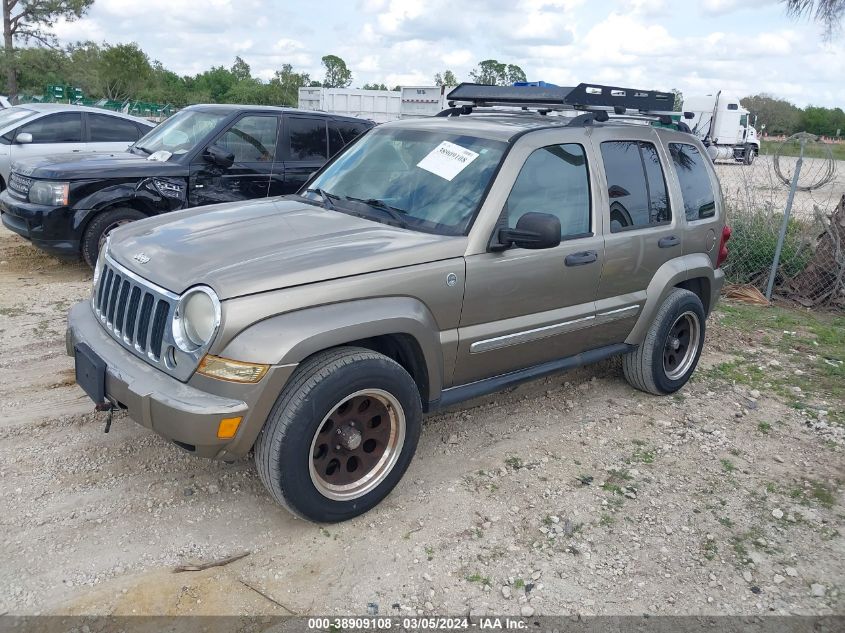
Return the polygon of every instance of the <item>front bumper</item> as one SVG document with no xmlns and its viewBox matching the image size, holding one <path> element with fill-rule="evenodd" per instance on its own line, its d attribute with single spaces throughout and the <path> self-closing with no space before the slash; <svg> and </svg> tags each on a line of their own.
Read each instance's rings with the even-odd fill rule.
<svg viewBox="0 0 845 633">
<path fill-rule="evenodd" d="M 132 419 L 198 456 L 231 461 L 246 454 L 251 448 L 282 388 L 296 365 L 273 366 L 259 383 L 251 385 L 224 382 L 195 374 L 187 383 L 183 383 L 131 354 L 106 333 L 94 315 L 89 301 L 75 304 L 69 313 L 66 339 L 67 353 L 73 357 L 76 344 L 86 343 L 106 364 L 106 398 L 126 410 Z M 216 436 L 220 420 L 238 416 L 243 418 L 234 439 L 221 439 Z"/>
<path fill-rule="evenodd" d="M 8 229 L 29 240 L 37 247 L 51 254 L 62 257 L 78 257 L 80 253 L 80 231 L 76 219 L 77 213 L 68 207 L 53 207 L 34 204 L 21 200 L 14 196 L 6 189 L 0 193 L 0 214 L 3 223 Z"/>
</svg>

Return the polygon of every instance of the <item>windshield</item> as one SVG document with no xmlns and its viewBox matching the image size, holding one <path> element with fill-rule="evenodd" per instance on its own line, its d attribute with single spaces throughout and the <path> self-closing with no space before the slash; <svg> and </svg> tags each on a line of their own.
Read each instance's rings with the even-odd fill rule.
<svg viewBox="0 0 845 633">
<path fill-rule="evenodd" d="M 35 114 L 35 111 L 30 109 L 18 106 L 8 108 L 0 109 L 0 129 L 7 127 L 9 125 L 16 123 Z"/>
<path fill-rule="evenodd" d="M 370 132 L 344 153 L 310 184 L 305 196 L 335 210 L 357 214 L 407 228 L 448 235 L 463 235 L 470 225 L 493 174 L 505 151 L 506 143 L 469 136 L 453 135 L 436 132 L 381 127 Z"/>
<path fill-rule="evenodd" d="M 146 154 L 150 154 L 160 151 L 165 151 L 175 156 L 179 156 L 188 152 L 207 136 L 227 114 L 214 112 L 206 112 L 194 110 L 184 110 L 174 115 L 148 133 L 134 144 L 133 148 L 137 149 Z"/>
</svg>

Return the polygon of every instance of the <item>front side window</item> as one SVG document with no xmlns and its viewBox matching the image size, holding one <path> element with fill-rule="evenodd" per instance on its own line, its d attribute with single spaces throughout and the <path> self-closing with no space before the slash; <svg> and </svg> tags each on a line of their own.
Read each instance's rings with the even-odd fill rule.
<svg viewBox="0 0 845 633">
<path fill-rule="evenodd" d="M 90 142 L 131 142 L 136 141 L 139 137 L 138 128 L 133 121 L 126 120 L 111 116 L 91 113 L 88 113 L 88 122 Z"/>
<path fill-rule="evenodd" d="M 709 161 L 709 157 L 703 156 L 695 146 L 681 143 L 670 143 L 669 148 L 681 188 L 686 220 L 691 221 L 715 216 L 715 195 L 705 163 Z"/>
<path fill-rule="evenodd" d="M 234 154 L 235 162 L 272 162 L 275 157 L 275 150 L 277 142 L 278 122 L 278 116 L 256 115 L 242 117 L 215 142 L 218 145 Z"/>
<path fill-rule="evenodd" d="M 326 122 L 322 119 L 290 118 L 287 123 L 289 132 L 290 144 L 290 159 L 296 161 L 323 161 L 327 159 L 327 137 Z"/>
<path fill-rule="evenodd" d="M 19 129 L 18 133 L 28 133 L 32 135 L 32 144 L 82 142 L 82 120 L 81 113 L 76 113 L 62 113 L 48 115 L 24 125 Z"/>
<path fill-rule="evenodd" d="M 610 213 L 611 233 L 665 224 L 671 222 L 671 213 L 666 185 L 658 153 L 653 144 L 639 141 L 610 141 L 601 143 L 601 151 L 607 179 Z"/>
<path fill-rule="evenodd" d="M 316 190 L 322 190 L 337 210 L 365 216 L 381 222 L 398 224 L 407 228 L 446 235 L 462 235 L 468 230 L 494 173 L 504 154 L 507 143 L 475 137 L 428 131 L 391 128 L 380 128 L 372 131 L 352 146 L 347 148 L 316 178 L 309 184 L 309 192 L 304 193 L 310 200 L 319 201 L 323 198 Z"/>
<path fill-rule="evenodd" d="M 515 227 L 520 217 L 526 213 L 539 212 L 554 215 L 560 219 L 562 239 L 590 235 L 590 197 L 589 178 L 585 153 L 583 147 L 577 144 L 561 144 L 536 149 L 525 162 L 510 193 L 506 203 L 506 210 L 509 228 Z"/>
<path fill-rule="evenodd" d="M 187 153 L 208 136 L 228 114 L 220 112 L 207 112 L 196 110 L 183 110 L 174 115 L 148 133 L 138 141 L 133 147 L 146 154 L 150 154 L 160 151 L 165 151 L 174 156 L 180 156 Z"/>
</svg>

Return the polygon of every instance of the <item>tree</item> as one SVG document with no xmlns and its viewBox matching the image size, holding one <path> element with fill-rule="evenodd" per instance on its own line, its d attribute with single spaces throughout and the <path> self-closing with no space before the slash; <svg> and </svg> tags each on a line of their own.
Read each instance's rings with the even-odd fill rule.
<svg viewBox="0 0 845 633">
<path fill-rule="evenodd" d="M 440 73 L 436 73 L 434 78 L 436 86 L 455 86 L 459 83 L 454 74 L 451 70 L 447 70 L 441 75 Z"/>
<path fill-rule="evenodd" d="M 674 88 L 670 90 L 674 96 L 673 111 L 681 111 L 683 103 L 683 93 L 679 90 Z"/>
<path fill-rule="evenodd" d="M 300 87 L 313 86 L 309 74 L 295 72 L 291 64 L 283 64 L 282 68 L 276 71 L 269 83 L 273 90 L 274 103 L 281 105 L 296 105 L 298 102 L 298 91 Z"/>
<path fill-rule="evenodd" d="M 526 76 L 524 71 L 518 65 L 512 64 L 501 63 L 494 59 L 480 61 L 476 69 L 470 72 L 470 77 L 475 83 L 491 85 L 511 85 L 516 82 L 526 81 Z"/>
<path fill-rule="evenodd" d="M 323 86 L 329 88 L 347 88 L 352 82 L 352 73 L 347 67 L 346 63 L 339 57 L 335 55 L 325 55 L 321 60 L 325 68 L 325 78 L 323 82 Z"/>
<path fill-rule="evenodd" d="M 752 117 L 756 117 L 756 124 L 759 129 L 764 125 L 766 134 L 781 135 L 791 135 L 799 130 L 801 114 L 801 110 L 786 100 L 778 99 L 766 94 L 759 94 L 740 99 L 741 105 L 751 113 Z"/>
<path fill-rule="evenodd" d="M 782 0 L 786 5 L 787 14 L 796 19 L 808 16 L 823 26 L 825 39 L 829 41 L 838 30 L 845 12 L 845 0 Z"/>
<path fill-rule="evenodd" d="M 102 93 L 106 98 L 119 101 L 123 101 L 136 96 L 147 84 L 152 74 L 152 69 L 147 56 L 135 43 L 106 46 L 100 57 L 98 72 L 99 82 Z"/>
<path fill-rule="evenodd" d="M 231 68 L 232 73 L 238 81 L 242 81 L 251 79 L 251 69 L 248 63 L 243 60 L 240 56 L 236 56 L 235 60 Z"/>
<path fill-rule="evenodd" d="M 17 74 L 18 70 L 16 61 L 14 44 L 17 38 L 26 41 L 35 40 L 49 47 L 55 47 L 55 37 L 48 31 L 59 19 L 72 20 L 80 18 L 92 4 L 94 0 L 1 0 L 3 13 L 6 89 L 10 97 L 15 101 L 18 90 Z"/>
<path fill-rule="evenodd" d="M 383 83 L 374 83 L 370 84 L 368 83 L 363 85 L 362 90 L 381 90 L 386 91 L 390 89 Z"/>
</svg>

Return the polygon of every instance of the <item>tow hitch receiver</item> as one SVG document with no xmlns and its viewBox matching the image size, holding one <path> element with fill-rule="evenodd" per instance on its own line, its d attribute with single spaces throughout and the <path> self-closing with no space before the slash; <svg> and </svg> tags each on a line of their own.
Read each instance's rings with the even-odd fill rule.
<svg viewBox="0 0 845 633">
<path fill-rule="evenodd" d="M 113 417 L 114 405 L 110 402 L 106 401 L 95 405 L 95 411 L 106 411 L 108 415 L 107 416 L 104 433 L 109 433 L 112 422 Z"/>
</svg>

